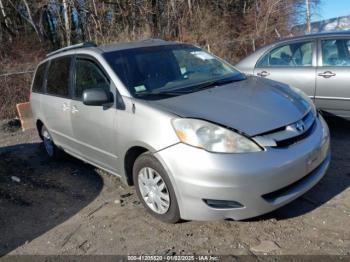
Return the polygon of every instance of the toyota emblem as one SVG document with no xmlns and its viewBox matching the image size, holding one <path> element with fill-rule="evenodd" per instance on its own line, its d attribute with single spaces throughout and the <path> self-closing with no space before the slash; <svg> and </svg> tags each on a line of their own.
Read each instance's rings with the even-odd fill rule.
<svg viewBox="0 0 350 262">
<path fill-rule="evenodd" d="M 295 127 L 297 131 L 302 132 L 305 130 L 305 126 L 303 122 L 301 121 L 300 121 L 296 123 Z"/>
</svg>

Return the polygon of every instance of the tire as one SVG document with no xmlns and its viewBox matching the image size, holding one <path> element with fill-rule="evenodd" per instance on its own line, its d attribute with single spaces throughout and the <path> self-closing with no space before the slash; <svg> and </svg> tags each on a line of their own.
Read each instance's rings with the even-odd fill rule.
<svg viewBox="0 0 350 262">
<path fill-rule="evenodd" d="M 153 156 L 150 154 L 146 153 L 141 155 L 137 158 L 133 167 L 133 179 L 137 194 L 140 200 L 146 209 L 151 215 L 160 220 L 167 223 L 176 223 L 180 221 L 180 214 L 175 192 L 167 173 L 160 162 Z M 153 179 L 146 179 L 151 177 Z M 169 201 L 166 200 L 168 196 Z"/>
<path fill-rule="evenodd" d="M 56 146 L 49 132 L 45 126 L 43 125 L 41 129 L 41 135 L 43 139 L 43 143 L 45 151 L 49 157 L 49 158 L 54 159 L 58 159 L 62 158 L 63 154 L 63 151 Z"/>
</svg>

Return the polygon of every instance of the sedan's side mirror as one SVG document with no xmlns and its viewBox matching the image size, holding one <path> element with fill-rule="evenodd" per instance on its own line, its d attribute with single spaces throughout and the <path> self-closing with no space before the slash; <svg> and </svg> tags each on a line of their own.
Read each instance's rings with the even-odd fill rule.
<svg viewBox="0 0 350 262">
<path fill-rule="evenodd" d="M 107 104 L 113 103 L 113 94 L 109 91 L 104 90 L 106 89 L 98 88 L 90 88 L 92 89 L 87 89 L 83 91 L 83 104 L 91 106 L 101 106 Z"/>
</svg>

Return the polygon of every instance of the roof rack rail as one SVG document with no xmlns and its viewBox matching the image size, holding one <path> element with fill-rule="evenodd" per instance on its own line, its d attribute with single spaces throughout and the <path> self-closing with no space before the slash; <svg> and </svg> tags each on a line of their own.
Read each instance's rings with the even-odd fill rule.
<svg viewBox="0 0 350 262">
<path fill-rule="evenodd" d="M 141 42 L 157 42 L 155 41 L 162 42 L 167 42 L 165 40 L 158 38 L 145 38 L 147 39 L 142 39 Z"/>
<path fill-rule="evenodd" d="M 47 57 L 66 51 L 80 48 L 89 47 L 97 47 L 97 45 L 93 42 L 83 42 L 85 43 L 81 43 L 73 45 L 68 46 L 54 51 L 47 54 L 46 57 Z"/>
</svg>

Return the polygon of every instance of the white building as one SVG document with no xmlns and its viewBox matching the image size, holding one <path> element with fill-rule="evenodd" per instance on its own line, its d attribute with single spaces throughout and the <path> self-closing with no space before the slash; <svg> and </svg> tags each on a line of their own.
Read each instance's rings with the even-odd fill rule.
<svg viewBox="0 0 350 262">
<path fill-rule="evenodd" d="M 320 32 L 329 31 L 350 30 L 350 15 L 348 16 L 344 16 L 320 21 L 314 22 L 311 23 L 311 33 L 315 33 Z M 306 24 L 301 24 L 303 25 L 297 25 L 293 27 L 292 26 L 291 33 L 294 35 L 306 34 Z"/>
</svg>

